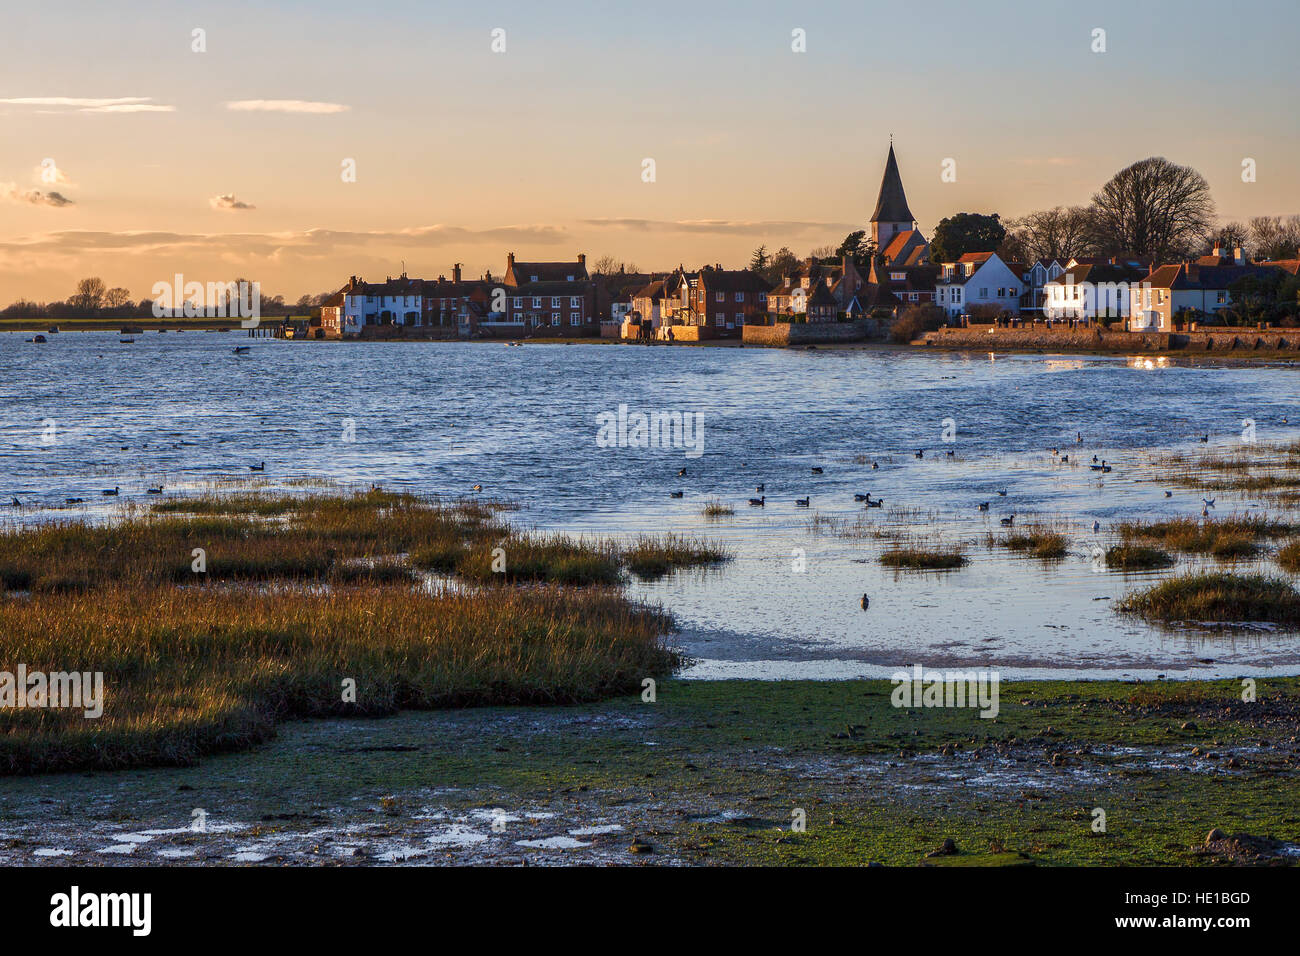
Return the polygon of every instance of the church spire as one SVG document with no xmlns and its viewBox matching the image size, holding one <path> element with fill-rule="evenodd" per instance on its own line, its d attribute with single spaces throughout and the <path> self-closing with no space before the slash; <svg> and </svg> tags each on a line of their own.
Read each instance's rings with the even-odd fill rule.
<svg viewBox="0 0 1300 956">
<path fill-rule="evenodd" d="M 910 229 L 914 219 L 907 203 L 894 151 L 891 136 L 891 141 L 877 205 L 871 221 L 875 223 L 907 223 Z"/>
</svg>

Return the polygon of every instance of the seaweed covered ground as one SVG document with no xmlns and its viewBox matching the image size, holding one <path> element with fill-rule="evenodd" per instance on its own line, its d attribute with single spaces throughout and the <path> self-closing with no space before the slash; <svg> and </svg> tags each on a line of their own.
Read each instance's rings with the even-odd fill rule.
<svg viewBox="0 0 1300 956">
<path fill-rule="evenodd" d="M 583 864 L 1184 865 L 1294 865 L 1300 858 L 1300 679 L 1260 679 L 1250 702 L 1241 682 L 1030 682 L 1002 684 L 997 718 L 983 719 L 975 709 L 893 707 L 890 682 L 662 681 L 654 693 L 565 707 L 493 707 L 404 712 L 373 719 L 333 718 L 284 723 L 273 740 L 247 752 L 208 757 L 193 766 L 9 778 L 0 794 L 0 864 L 220 864 L 309 865 L 444 864 L 561 865 Z"/>
</svg>

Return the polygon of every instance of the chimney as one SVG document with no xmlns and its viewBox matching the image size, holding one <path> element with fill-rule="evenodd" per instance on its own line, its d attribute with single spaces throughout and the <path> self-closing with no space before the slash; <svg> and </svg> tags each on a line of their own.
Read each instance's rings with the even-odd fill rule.
<svg viewBox="0 0 1300 956">
<path fill-rule="evenodd" d="M 1223 258 L 1223 249 L 1219 241 L 1216 240 L 1213 246 L 1212 255 L 1216 258 Z"/>
<path fill-rule="evenodd" d="M 507 261 L 508 269 L 513 269 L 515 262 L 515 254 L 512 252 L 507 255 Z"/>
<path fill-rule="evenodd" d="M 462 267 L 460 263 L 454 263 L 453 268 L 453 282 L 457 283 L 461 283 L 461 269 Z"/>
<path fill-rule="evenodd" d="M 577 262 L 585 268 L 586 262 L 586 255 L 580 253 L 577 257 Z"/>
<path fill-rule="evenodd" d="M 1244 265 L 1245 261 L 1243 253 L 1243 248 L 1240 246 L 1235 246 L 1233 250 L 1233 260 L 1236 265 Z"/>
</svg>

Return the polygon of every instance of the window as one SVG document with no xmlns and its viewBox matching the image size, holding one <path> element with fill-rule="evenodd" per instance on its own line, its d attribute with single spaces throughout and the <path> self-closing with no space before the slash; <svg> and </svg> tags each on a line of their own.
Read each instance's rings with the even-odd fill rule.
<svg viewBox="0 0 1300 956">
<path fill-rule="evenodd" d="M 891 280 L 896 281 L 904 281 L 906 278 L 906 274 L 903 272 L 891 272 L 890 276 Z"/>
<path fill-rule="evenodd" d="M 558 326 L 561 320 L 561 315 L 558 311 L 554 313 L 552 313 L 551 324 Z"/>
<path fill-rule="evenodd" d="M 574 296 L 570 298 L 570 306 L 573 308 L 578 308 L 580 304 L 580 300 L 578 296 Z"/>
<path fill-rule="evenodd" d="M 767 303 L 767 294 L 760 292 L 758 295 L 758 301 L 761 303 Z"/>
<path fill-rule="evenodd" d="M 743 313 L 736 313 L 735 318 L 735 322 L 737 326 L 744 326 L 745 317 Z"/>
<path fill-rule="evenodd" d="M 522 309 L 522 297 L 515 297 L 513 301 L 513 305 L 515 309 Z"/>
<path fill-rule="evenodd" d="M 720 291 L 715 293 L 715 302 L 725 302 L 725 293 Z"/>
<path fill-rule="evenodd" d="M 560 297 L 556 296 L 551 298 L 551 308 L 559 308 L 560 304 Z"/>
<path fill-rule="evenodd" d="M 980 298 L 988 298 L 988 289 L 985 287 L 980 289 Z"/>
<path fill-rule="evenodd" d="M 579 326 L 581 323 L 581 319 L 579 313 L 571 313 L 570 322 L 571 326 Z"/>
<path fill-rule="evenodd" d="M 574 281 L 574 275 L 570 274 L 571 275 L 567 275 L 566 280 L 570 282 Z"/>
<path fill-rule="evenodd" d="M 1226 292 L 1222 291 L 1218 291 L 1216 299 L 1217 303 L 1221 305 L 1226 303 Z"/>
<path fill-rule="evenodd" d="M 532 299 L 532 308 L 540 308 L 542 303 L 541 301 L 541 297 L 535 296 Z"/>
<path fill-rule="evenodd" d="M 530 281 L 535 283 L 539 281 L 539 279 L 537 275 L 531 275 L 530 277 Z"/>
<path fill-rule="evenodd" d="M 919 301 L 919 294 L 914 292 L 908 294 L 908 301 L 915 303 Z"/>
<path fill-rule="evenodd" d="M 734 296 L 736 302 L 744 302 L 744 292 L 735 292 Z"/>
<path fill-rule="evenodd" d="M 724 325 L 725 321 L 725 313 L 720 312 L 715 315 L 715 325 L 720 327 Z"/>
</svg>

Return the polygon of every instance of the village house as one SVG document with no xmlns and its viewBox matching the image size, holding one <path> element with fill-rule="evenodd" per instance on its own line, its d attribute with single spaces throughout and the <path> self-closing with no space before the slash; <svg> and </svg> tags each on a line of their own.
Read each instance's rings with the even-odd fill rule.
<svg viewBox="0 0 1300 956">
<path fill-rule="evenodd" d="M 953 319 L 973 314 L 972 310 L 984 307 L 995 307 L 999 313 L 1019 315 L 1023 279 L 994 252 L 964 253 L 956 263 L 942 263 L 940 275 L 935 287 L 934 302 Z"/>
<path fill-rule="evenodd" d="M 1176 332 L 1179 322 L 1211 317 L 1232 303 L 1230 285 L 1247 276 L 1264 277 L 1275 265 L 1249 265 L 1242 263 L 1200 265 L 1198 261 L 1160 266 L 1130 288 L 1130 331 Z M 1227 257 L 1201 257 L 1221 260 Z"/>
<path fill-rule="evenodd" d="M 1070 319 L 1085 323 L 1101 318 L 1127 319 L 1130 314 L 1130 287 L 1144 279 L 1148 271 L 1137 262 L 1127 262 L 1119 258 L 1082 262 L 1075 260 L 1055 278 L 1043 285 L 1042 316 L 1050 320 Z"/>
<path fill-rule="evenodd" d="M 725 270 L 719 265 L 702 269 L 695 275 L 683 274 L 679 286 L 683 308 L 675 310 L 682 324 L 711 327 L 721 334 L 737 334 L 749 322 L 763 323 L 767 315 L 770 284 L 760 275 L 750 270 Z"/>
<path fill-rule="evenodd" d="M 517 262 L 513 252 L 508 254 L 506 271 L 501 284 L 493 289 L 492 309 L 486 322 L 479 323 L 476 331 L 534 334 L 541 330 L 550 336 L 599 335 L 599 318 L 596 308 L 594 285 L 587 272 L 585 253 L 570 262 Z M 496 308 L 503 303 L 504 311 Z"/>
<path fill-rule="evenodd" d="M 1047 283 L 1059 277 L 1066 270 L 1066 265 L 1054 258 L 1039 258 L 1022 275 L 1024 290 L 1021 297 L 1021 314 L 1030 313 L 1034 315 L 1042 315 L 1047 294 L 1045 290 Z"/>
</svg>

